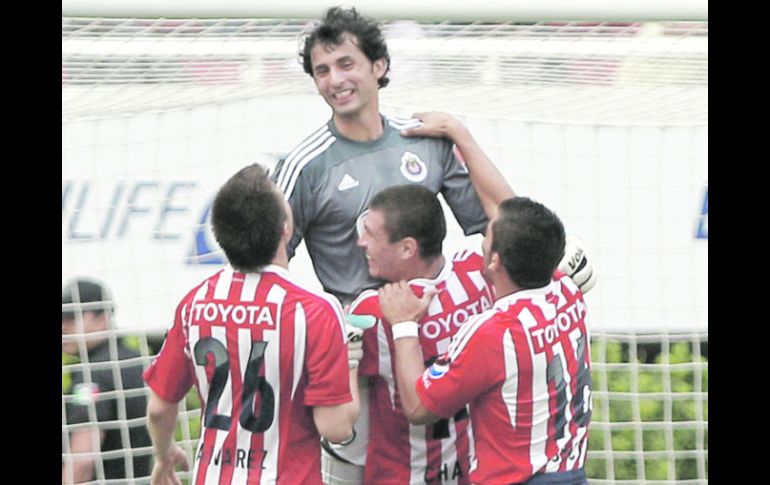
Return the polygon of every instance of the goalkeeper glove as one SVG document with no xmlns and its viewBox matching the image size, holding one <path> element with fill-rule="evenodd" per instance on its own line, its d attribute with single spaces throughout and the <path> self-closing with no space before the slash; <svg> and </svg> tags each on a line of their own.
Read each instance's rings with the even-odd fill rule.
<svg viewBox="0 0 770 485">
<path fill-rule="evenodd" d="M 360 361 L 363 356 L 363 330 L 350 321 L 348 317 L 356 317 L 353 315 L 346 315 L 345 327 L 348 350 L 348 355 L 349 369 L 354 369 L 358 367 Z"/>
<path fill-rule="evenodd" d="M 558 270 L 569 276 L 578 286 L 582 293 L 587 293 L 595 284 L 597 278 L 590 258 L 588 257 L 584 242 L 576 236 L 572 235 L 567 235 L 565 242 L 565 254 L 558 266 Z"/>
</svg>

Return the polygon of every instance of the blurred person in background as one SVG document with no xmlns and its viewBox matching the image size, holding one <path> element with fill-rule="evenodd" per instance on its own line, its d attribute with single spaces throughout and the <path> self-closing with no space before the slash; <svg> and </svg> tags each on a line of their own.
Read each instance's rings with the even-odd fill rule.
<svg viewBox="0 0 770 485">
<path fill-rule="evenodd" d="M 62 289 L 62 353 L 71 362 L 78 362 L 69 373 L 66 382 L 63 373 L 62 483 L 78 483 L 96 480 L 107 480 L 137 478 L 133 483 L 149 483 L 150 467 L 150 440 L 144 421 L 147 400 L 141 375 L 143 370 L 139 353 L 129 348 L 122 338 L 115 337 L 113 323 L 115 305 L 109 288 L 102 282 L 92 278 L 78 277 L 68 282 Z M 106 458 L 101 455 L 122 450 L 121 456 Z M 131 449 L 148 447 L 145 453 L 131 452 Z M 137 358 L 135 362 L 120 362 Z"/>
</svg>

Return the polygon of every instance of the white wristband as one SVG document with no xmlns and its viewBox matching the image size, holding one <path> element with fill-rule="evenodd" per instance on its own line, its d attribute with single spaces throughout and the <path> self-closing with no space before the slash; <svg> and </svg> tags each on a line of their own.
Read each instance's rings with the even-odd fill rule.
<svg viewBox="0 0 770 485">
<path fill-rule="evenodd" d="M 404 321 L 392 325 L 392 329 L 393 339 L 396 340 L 400 338 L 409 337 L 418 337 L 418 324 L 414 321 Z"/>
</svg>

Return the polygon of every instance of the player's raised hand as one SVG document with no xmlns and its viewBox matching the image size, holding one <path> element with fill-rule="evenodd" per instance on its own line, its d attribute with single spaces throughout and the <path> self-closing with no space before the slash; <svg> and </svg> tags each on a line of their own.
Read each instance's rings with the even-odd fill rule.
<svg viewBox="0 0 770 485">
<path fill-rule="evenodd" d="M 418 298 L 405 280 L 397 283 L 389 283 L 385 285 L 378 290 L 380 307 L 385 320 L 392 325 L 400 322 L 409 321 L 418 322 L 426 313 L 431 300 L 438 292 L 435 288 L 430 287 L 426 287 L 422 297 Z"/>
<path fill-rule="evenodd" d="M 458 130 L 461 130 L 465 128 L 458 119 L 448 113 L 440 112 L 422 112 L 413 114 L 411 118 L 416 118 L 422 121 L 422 125 L 418 127 L 405 129 L 401 131 L 401 135 L 409 137 L 419 136 L 430 137 L 443 137 L 453 139 L 458 134 Z"/>
<path fill-rule="evenodd" d="M 595 285 L 597 278 L 592 262 L 592 259 L 588 257 L 584 242 L 579 237 L 572 235 L 567 235 L 565 242 L 565 254 L 558 266 L 558 270 L 571 277 L 583 293 L 587 293 Z"/>
<path fill-rule="evenodd" d="M 189 465 L 186 454 L 182 448 L 175 444 L 167 457 L 163 458 L 155 457 L 151 478 L 151 485 L 182 485 L 182 481 L 176 476 L 175 471 L 176 466 L 180 466 L 182 470 L 189 471 Z"/>
</svg>

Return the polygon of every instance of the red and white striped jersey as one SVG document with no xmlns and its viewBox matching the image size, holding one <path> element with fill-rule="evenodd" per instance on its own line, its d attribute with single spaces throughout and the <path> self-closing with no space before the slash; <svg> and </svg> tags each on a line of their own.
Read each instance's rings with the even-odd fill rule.
<svg viewBox="0 0 770 485">
<path fill-rule="evenodd" d="M 582 468 L 585 460 L 591 411 L 591 383 L 589 341 L 586 308 L 581 292 L 571 279 L 557 272 L 549 286 L 509 294 L 497 301 L 492 309 L 472 319 L 455 335 L 447 353 L 441 356 L 416 382 L 417 393 L 425 407 L 440 417 L 452 416 L 459 406 L 470 403 L 471 422 L 475 441 L 475 461 L 471 463 L 472 483 L 521 483 L 537 472 L 548 473 Z"/>
<path fill-rule="evenodd" d="M 189 292 L 177 308 L 174 322 L 157 357 L 144 374 L 145 381 L 163 400 L 179 402 L 194 383 L 202 400 L 202 431 L 195 457 L 192 484 L 320 484 L 320 438 L 312 417 L 312 406 L 341 404 L 352 400 L 342 313 L 339 303 L 334 297 L 308 290 L 291 281 L 285 269 L 270 264 L 259 273 L 237 273 L 228 266 Z"/>
<path fill-rule="evenodd" d="M 377 325 L 364 333 L 364 356 L 359 366 L 359 375 L 371 376 L 369 388 L 369 439 L 364 476 L 364 484 L 398 484 L 451 483 L 468 484 L 470 452 L 467 412 L 464 405 L 458 406 L 447 419 L 429 426 L 411 425 L 403 414 L 397 389 L 393 339 L 390 324 L 383 323 L 377 292 L 369 290 L 363 293 L 351 306 L 351 313 L 375 315 L 378 319 Z M 427 286 L 436 287 L 440 292 L 432 299 L 427 315 L 420 322 L 420 342 L 427 367 L 439 355 L 447 350 L 452 335 L 474 315 L 490 308 L 494 300 L 492 291 L 483 276 L 483 257 L 471 251 L 460 251 L 448 262 L 435 280 L 417 279 L 410 281 L 410 285 L 419 297 Z"/>
</svg>

